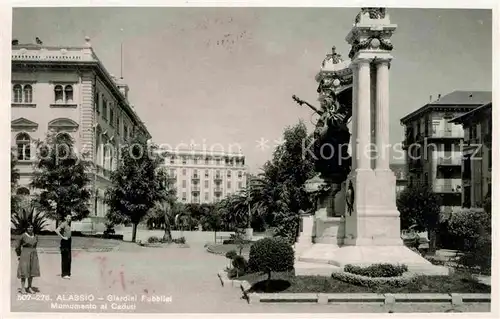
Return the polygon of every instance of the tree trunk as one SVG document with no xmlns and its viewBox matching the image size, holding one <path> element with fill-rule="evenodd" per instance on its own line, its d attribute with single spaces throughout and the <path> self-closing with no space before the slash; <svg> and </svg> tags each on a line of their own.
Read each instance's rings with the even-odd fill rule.
<svg viewBox="0 0 500 319">
<path fill-rule="evenodd" d="M 217 243 L 216 240 L 217 236 L 216 235 L 217 231 L 215 229 L 214 232 L 214 243 L 216 244 Z"/>
<path fill-rule="evenodd" d="M 249 202 L 248 205 L 248 217 L 247 228 L 251 228 L 251 219 L 252 221 L 251 214 L 251 206 Z"/>
<path fill-rule="evenodd" d="M 436 245 L 437 235 L 436 228 L 433 228 L 429 230 L 429 248 L 428 252 L 430 255 L 434 255 L 436 250 Z"/>
<path fill-rule="evenodd" d="M 133 223 L 132 234 L 132 242 L 134 242 L 135 244 L 136 240 L 136 236 L 138 223 Z"/>
</svg>

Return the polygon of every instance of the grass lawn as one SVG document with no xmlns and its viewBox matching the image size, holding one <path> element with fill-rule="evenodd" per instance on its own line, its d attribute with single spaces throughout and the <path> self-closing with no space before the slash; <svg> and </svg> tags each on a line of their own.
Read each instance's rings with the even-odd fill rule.
<svg viewBox="0 0 500 319">
<path fill-rule="evenodd" d="M 271 283 L 266 285 L 267 275 L 253 273 L 239 277 L 238 280 L 247 280 L 252 286 L 251 291 L 256 292 L 275 292 L 298 293 L 491 293 L 491 287 L 477 282 L 462 274 L 456 274 L 444 277 L 442 276 L 417 276 L 414 281 L 403 287 L 392 287 L 388 285 L 381 285 L 371 288 L 351 284 L 330 277 L 312 276 L 295 276 L 285 273 L 273 273 L 271 276 Z"/>
<path fill-rule="evenodd" d="M 228 252 L 232 250 L 236 250 L 237 253 L 239 253 L 239 249 L 238 245 L 234 244 L 225 244 L 227 245 L 219 244 L 209 244 L 207 248 L 213 252 L 219 254 L 224 255 Z M 244 244 L 243 246 L 242 255 L 247 256 L 248 256 L 250 249 L 251 244 Z"/>
<path fill-rule="evenodd" d="M 122 242 L 118 240 L 89 237 L 78 237 L 74 236 L 72 239 L 72 249 L 77 249 L 100 248 L 111 248 L 118 245 Z M 39 237 L 38 248 L 54 248 L 59 249 L 60 245 L 60 237 L 52 235 L 41 235 Z M 11 247 L 15 247 L 17 240 L 18 236 L 12 236 Z"/>
</svg>

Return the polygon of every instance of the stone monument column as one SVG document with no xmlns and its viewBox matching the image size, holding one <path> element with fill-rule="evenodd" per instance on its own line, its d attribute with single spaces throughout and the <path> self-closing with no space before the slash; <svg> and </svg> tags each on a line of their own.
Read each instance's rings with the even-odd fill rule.
<svg viewBox="0 0 500 319">
<path fill-rule="evenodd" d="M 376 69 L 376 109 L 375 113 L 376 133 L 376 143 L 377 153 L 375 170 L 379 171 L 390 170 L 389 163 L 390 150 L 389 143 L 389 67 L 390 59 L 380 59 L 375 61 Z"/>
<path fill-rule="evenodd" d="M 357 144 L 354 161 L 356 163 L 348 179 L 348 184 L 351 204 L 346 213 L 346 227 L 344 244 L 358 246 L 382 246 L 401 245 L 399 213 L 396 208 L 395 191 L 395 175 L 389 168 L 389 108 L 388 92 L 389 78 L 389 61 L 393 58 L 390 54 L 392 47 L 390 38 L 397 26 L 390 23 L 389 16 L 383 8 L 363 8 L 356 18 L 355 23 L 346 40 L 352 47 L 349 56 L 352 61 L 353 79 L 357 79 L 353 86 L 353 110 L 355 125 L 354 137 Z M 377 152 L 370 152 L 371 141 L 376 143 Z M 373 66 L 375 71 L 374 77 L 370 74 Z M 370 155 L 378 155 L 373 162 Z M 375 112 L 371 115 L 373 103 Z M 373 128 L 376 134 L 373 140 Z M 371 125 L 374 117 L 374 127 Z"/>
</svg>

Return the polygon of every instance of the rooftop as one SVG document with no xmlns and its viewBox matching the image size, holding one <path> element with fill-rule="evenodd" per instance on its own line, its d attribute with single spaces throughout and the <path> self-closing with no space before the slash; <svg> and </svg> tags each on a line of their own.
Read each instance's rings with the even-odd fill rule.
<svg viewBox="0 0 500 319">
<path fill-rule="evenodd" d="M 423 106 L 407 115 L 400 120 L 403 124 L 406 122 L 415 118 L 429 110 L 447 108 L 456 108 L 457 110 L 470 110 L 492 101 L 492 91 L 480 91 L 458 90 L 452 92 L 431 102 Z"/>
<path fill-rule="evenodd" d="M 450 120 L 449 122 L 454 123 L 458 123 L 456 124 L 462 123 L 466 121 L 475 115 L 482 111 L 493 108 L 492 107 L 492 102 L 491 102 L 484 104 L 481 106 L 474 109 L 473 110 L 461 115 Z"/>
</svg>

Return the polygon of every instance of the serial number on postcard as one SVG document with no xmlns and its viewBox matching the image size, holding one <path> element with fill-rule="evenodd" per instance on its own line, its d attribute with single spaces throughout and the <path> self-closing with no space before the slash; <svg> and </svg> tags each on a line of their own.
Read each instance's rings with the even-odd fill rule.
<svg viewBox="0 0 500 319">
<path fill-rule="evenodd" d="M 17 296 L 17 300 L 20 301 L 51 301 L 52 299 L 50 295 L 38 294 L 18 294 Z"/>
</svg>

